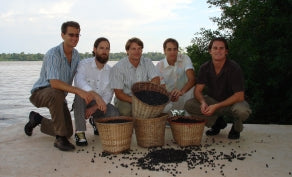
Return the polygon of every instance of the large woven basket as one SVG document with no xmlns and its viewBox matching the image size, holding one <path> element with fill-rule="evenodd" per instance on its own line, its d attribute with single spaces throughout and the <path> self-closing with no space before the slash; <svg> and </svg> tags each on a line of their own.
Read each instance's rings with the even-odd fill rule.
<svg viewBox="0 0 292 177">
<path fill-rule="evenodd" d="M 102 147 L 105 152 L 116 154 L 130 149 L 132 133 L 133 133 L 133 118 L 124 116 L 118 116 L 116 117 L 112 117 L 97 119 L 96 122 L 97 126 L 100 136 L 102 144 Z M 111 121 L 115 121 L 118 120 L 125 120 L 130 122 L 118 123 L 107 123 L 105 122 Z"/>
<path fill-rule="evenodd" d="M 134 84 L 133 83 L 132 90 L 133 95 L 132 98 L 132 115 L 133 117 L 142 118 L 151 118 L 159 116 L 162 112 L 164 108 L 169 101 L 169 97 L 167 101 L 167 102 L 164 103 L 160 105 L 150 105 L 146 103 L 143 102 L 136 97 L 135 94 L 136 93 L 140 91 L 154 91 L 164 95 L 168 97 L 169 95 L 166 89 L 163 87 L 159 85 L 149 82 L 138 82 Z"/>
<path fill-rule="evenodd" d="M 196 145 L 196 146 L 201 144 L 202 135 L 203 135 L 204 128 L 206 121 L 205 119 L 200 118 L 192 116 L 175 116 L 177 117 L 172 117 L 168 118 L 168 122 L 170 123 L 171 131 L 172 129 L 172 134 L 174 139 L 178 145 L 183 147 L 186 146 Z M 198 121 L 198 123 L 185 123 L 173 122 L 173 120 L 175 120 L 179 118 L 180 117 L 181 117 L 185 119 L 193 119 Z"/>
<path fill-rule="evenodd" d="M 165 135 L 165 126 L 168 115 L 169 114 L 163 113 L 158 117 L 154 118 L 146 118 L 148 119 L 142 118 L 135 118 L 134 121 L 134 125 L 137 143 L 139 146 L 144 147 L 153 147 L 162 146 L 164 145 Z"/>
</svg>

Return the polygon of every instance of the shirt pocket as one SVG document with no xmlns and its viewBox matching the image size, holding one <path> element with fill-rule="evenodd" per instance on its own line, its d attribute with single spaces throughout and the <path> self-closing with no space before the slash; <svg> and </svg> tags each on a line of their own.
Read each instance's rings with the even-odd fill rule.
<svg viewBox="0 0 292 177">
<path fill-rule="evenodd" d="M 87 84 L 94 90 L 98 89 L 96 80 L 92 79 L 87 79 Z"/>
</svg>

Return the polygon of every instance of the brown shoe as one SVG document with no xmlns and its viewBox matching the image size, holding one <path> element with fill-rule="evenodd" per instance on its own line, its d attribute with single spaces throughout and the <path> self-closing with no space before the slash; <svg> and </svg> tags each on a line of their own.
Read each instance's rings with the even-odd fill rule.
<svg viewBox="0 0 292 177">
<path fill-rule="evenodd" d="M 56 136 L 56 139 L 54 143 L 54 146 L 62 151 L 71 151 L 75 149 L 75 146 L 69 142 L 67 138 L 63 136 Z"/>
</svg>

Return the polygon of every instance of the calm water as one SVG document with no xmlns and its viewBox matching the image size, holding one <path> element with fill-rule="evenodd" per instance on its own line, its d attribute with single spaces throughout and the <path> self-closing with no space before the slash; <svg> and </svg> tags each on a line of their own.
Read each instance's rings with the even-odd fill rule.
<svg viewBox="0 0 292 177">
<path fill-rule="evenodd" d="M 50 116 L 49 112 L 47 108 L 37 108 L 32 105 L 29 100 L 31 88 L 38 78 L 41 69 L 42 61 L 19 61 L 15 62 L 0 62 L 0 127 L 7 127 L 10 125 L 17 123 L 25 123 L 28 119 L 29 112 L 33 110 L 39 112 L 44 116 L 49 118 Z M 69 109 L 71 109 L 74 96 L 73 94 L 68 94 L 67 98 Z M 117 61 L 109 61 L 109 65 L 113 66 Z"/>
<path fill-rule="evenodd" d="M 39 112 L 46 117 L 51 117 L 47 108 L 37 108 L 32 105 L 29 100 L 30 95 L 30 91 L 33 85 L 36 81 L 38 79 L 42 63 L 42 61 L 19 61 L 15 62 L 0 62 L 0 127 L 6 127 L 13 124 L 23 122 L 27 122 L 29 113 L 32 110 Z M 74 96 L 73 94 L 68 94 L 67 98 L 69 109 L 71 109 Z M 112 65 L 116 62 L 110 60 L 109 64 Z"/>
</svg>

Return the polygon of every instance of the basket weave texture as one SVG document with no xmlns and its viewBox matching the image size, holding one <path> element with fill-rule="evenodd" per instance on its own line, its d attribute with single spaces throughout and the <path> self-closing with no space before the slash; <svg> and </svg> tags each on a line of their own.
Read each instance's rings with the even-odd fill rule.
<svg viewBox="0 0 292 177">
<path fill-rule="evenodd" d="M 165 126 L 168 115 L 169 114 L 163 113 L 158 117 L 154 118 L 146 118 L 148 119 L 142 118 L 135 118 L 134 121 L 134 125 L 137 143 L 139 146 L 144 147 L 153 147 L 162 146 L 164 145 L 165 135 Z"/>
<path fill-rule="evenodd" d="M 132 90 L 133 95 L 132 98 L 132 115 L 133 117 L 142 118 L 151 118 L 159 116 L 162 112 L 169 100 L 165 103 L 161 105 L 150 105 L 139 100 L 135 95 L 136 92 L 143 91 L 154 91 L 167 96 L 168 97 L 169 95 L 166 89 L 163 87 L 159 85 L 149 82 L 138 82 L 134 84 L 133 83 Z"/>
<path fill-rule="evenodd" d="M 195 145 L 197 146 L 201 144 L 201 140 L 203 135 L 204 127 L 206 123 L 206 120 L 204 119 L 192 116 L 175 116 L 177 117 L 172 117 L 168 118 L 168 123 L 169 121 L 172 132 L 173 137 L 177 144 L 182 147 L 187 146 Z M 177 118 L 182 117 L 186 119 L 192 119 L 199 120 L 202 122 L 196 123 L 181 123 L 171 121 L 177 119 L 179 119 Z"/>
<path fill-rule="evenodd" d="M 133 118 L 124 116 L 118 116 L 116 117 L 112 117 L 97 119 L 96 122 L 97 126 L 100 136 L 103 149 L 106 152 L 116 154 L 124 151 L 130 149 L 132 133 L 133 133 L 133 126 L 134 122 Z M 113 120 L 126 120 L 131 122 L 119 123 L 107 123 L 105 122 L 110 121 Z"/>
</svg>

